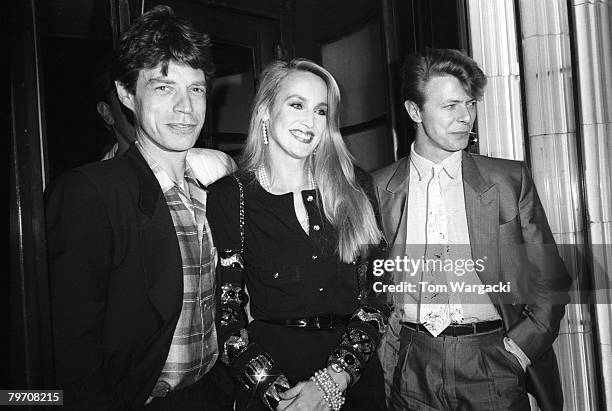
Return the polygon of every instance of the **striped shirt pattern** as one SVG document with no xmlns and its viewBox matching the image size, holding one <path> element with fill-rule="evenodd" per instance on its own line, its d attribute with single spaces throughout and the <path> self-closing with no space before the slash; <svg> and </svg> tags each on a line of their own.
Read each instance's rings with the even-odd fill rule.
<svg viewBox="0 0 612 411">
<path fill-rule="evenodd" d="M 215 305 L 214 300 L 216 251 L 213 244 L 206 216 L 206 190 L 199 184 L 188 162 L 185 171 L 185 189 L 180 188 L 157 163 L 139 146 L 142 153 L 159 182 L 171 214 L 179 243 L 182 261 L 184 291 L 182 309 L 174 334 L 171 346 L 164 366 L 153 394 L 185 387 L 199 380 L 214 364 L 218 356 L 217 340 L 214 322 Z"/>
</svg>

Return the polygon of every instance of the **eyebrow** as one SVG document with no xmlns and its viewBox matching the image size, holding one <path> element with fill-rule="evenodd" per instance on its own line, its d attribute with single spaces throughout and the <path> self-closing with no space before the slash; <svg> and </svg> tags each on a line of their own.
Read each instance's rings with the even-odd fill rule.
<svg viewBox="0 0 612 411">
<path fill-rule="evenodd" d="M 152 78 L 148 79 L 147 84 L 154 83 L 152 82 L 157 82 L 167 84 L 174 84 L 175 82 L 176 81 L 166 79 L 165 77 L 150 77 Z"/>
<path fill-rule="evenodd" d="M 286 101 L 292 98 L 297 98 L 301 100 L 305 100 L 306 99 L 302 96 L 298 94 L 293 94 L 288 96 L 285 98 L 285 102 Z"/>
<path fill-rule="evenodd" d="M 160 83 L 165 84 L 172 85 L 176 84 L 176 81 L 167 79 L 168 78 L 162 77 L 152 77 L 147 81 L 147 85 L 149 85 L 153 83 Z M 206 82 L 204 81 L 197 81 L 189 85 L 189 87 L 197 86 L 202 87 L 206 87 Z"/>
<path fill-rule="evenodd" d="M 290 100 L 292 98 L 296 98 L 302 101 L 306 101 L 307 99 L 302 96 L 298 94 L 293 94 L 288 96 L 287 96 L 284 101 Z M 316 105 L 317 106 L 323 106 L 327 107 L 329 103 L 321 102 Z"/>
<path fill-rule="evenodd" d="M 456 98 L 452 98 L 445 100 L 442 101 L 442 104 L 453 103 L 460 103 L 465 102 L 476 101 L 476 99 L 471 97 L 471 98 L 464 100 L 465 99 Z"/>
</svg>

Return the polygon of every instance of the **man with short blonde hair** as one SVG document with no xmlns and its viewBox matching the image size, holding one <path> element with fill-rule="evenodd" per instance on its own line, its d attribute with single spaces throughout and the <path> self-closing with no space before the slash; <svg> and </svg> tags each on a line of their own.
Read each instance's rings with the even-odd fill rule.
<svg viewBox="0 0 612 411">
<path fill-rule="evenodd" d="M 481 410 L 530 410 L 528 391 L 535 396 L 542 410 L 561 410 L 563 401 L 559 374 L 552 344 L 557 336 L 571 281 L 560 258 L 544 212 L 529 172 L 524 163 L 470 154 L 465 151 L 476 116 L 476 103 L 484 93 L 487 79 L 474 60 L 457 50 L 430 50 L 408 56 L 403 68 L 403 93 L 406 110 L 416 129 L 416 137 L 409 156 L 373 174 L 380 205 L 384 232 L 391 245 L 392 257 L 407 258 L 419 264 L 411 273 L 394 270 L 396 284 L 413 283 L 408 292 L 395 293 L 395 310 L 390 319 L 390 327 L 380 346 L 379 353 L 385 374 L 387 397 L 390 408 L 396 410 L 439 410 L 458 409 Z"/>
</svg>

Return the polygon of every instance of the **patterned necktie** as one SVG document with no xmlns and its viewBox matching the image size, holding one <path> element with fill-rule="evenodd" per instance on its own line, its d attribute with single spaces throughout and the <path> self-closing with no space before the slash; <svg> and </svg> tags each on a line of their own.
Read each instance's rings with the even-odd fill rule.
<svg viewBox="0 0 612 411">
<path fill-rule="evenodd" d="M 462 320 L 462 310 L 460 305 L 449 304 L 449 298 L 447 274 L 444 269 L 445 261 L 449 254 L 447 219 L 446 209 L 442 192 L 440 177 L 444 167 L 436 164 L 432 169 L 432 175 L 427 187 L 426 245 L 425 252 L 425 261 L 422 280 L 426 289 L 422 289 L 419 311 L 419 321 L 435 338 L 450 324 L 452 319 Z"/>
</svg>

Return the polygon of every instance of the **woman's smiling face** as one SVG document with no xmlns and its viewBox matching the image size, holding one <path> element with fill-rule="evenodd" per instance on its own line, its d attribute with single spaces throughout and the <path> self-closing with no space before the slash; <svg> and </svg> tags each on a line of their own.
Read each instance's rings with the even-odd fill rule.
<svg viewBox="0 0 612 411">
<path fill-rule="evenodd" d="M 326 131 L 327 125 L 327 87 L 323 79 L 310 72 L 304 71 L 294 71 L 285 78 L 276 97 L 268 120 L 270 153 L 272 160 L 276 155 L 287 156 L 297 159 L 306 159 L 315 149 Z"/>
</svg>

